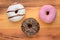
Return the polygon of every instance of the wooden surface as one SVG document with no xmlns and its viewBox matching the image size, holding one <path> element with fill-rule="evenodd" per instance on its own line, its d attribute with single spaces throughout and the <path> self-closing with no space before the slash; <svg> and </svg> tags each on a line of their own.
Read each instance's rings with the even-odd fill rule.
<svg viewBox="0 0 60 40">
<path fill-rule="evenodd" d="M 0 40 L 60 40 L 60 0 L 0 0 Z M 6 12 L 8 6 L 14 3 L 15 2 L 17 1 L 19 3 L 23 4 L 24 5 L 26 9 L 26 13 L 24 18 L 18 22 L 15 23 L 8 20 Z M 56 18 L 53 23 L 49 24 L 47 24 L 41 21 L 41 18 L 40 20 L 38 15 L 40 8 L 44 5 L 46 4 L 51 4 L 52 5 L 56 8 L 57 12 Z M 21 28 L 21 24 L 25 18 L 26 20 L 28 18 L 34 18 L 39 22 L 40 26 L 40 31 L 35 35 L 31 37 L 27 37 L 22 31 Z"/>
</svg>

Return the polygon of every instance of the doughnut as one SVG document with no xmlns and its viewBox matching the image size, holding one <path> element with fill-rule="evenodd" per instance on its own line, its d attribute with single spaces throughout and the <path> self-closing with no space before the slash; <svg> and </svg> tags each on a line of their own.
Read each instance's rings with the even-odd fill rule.
<svg viewBox="0 0 60 40">
<path fill-rule="evenodd" d="M 12 4 L 14 5 L 10 5 L 7 10 L 8 19 L 14 22 L 16 22 L 20 20 L 24 17 L 25 13 L 25 9 L 23 5 L 21 4 Z"/>
<path fill-rule="evenodd" d="M 45 5 L 42 7 L 41 8 L 39 12 L 39 16 L 42 21 L 46 23 L 52 23 L 54 20 L 56 16 L 56 11 L 55 7 L 54 7 L 50 5 Z"/>
<path fill-rule="evenodd" d="M 29 19 L 25 19 L 22 24 L 21 27 L 22 31 L 28 36 L 31 36 L 37 33 L 39 30 L 40 29 L 39 24 L 36 20 L 32 18 L 27 18 Z"/>
</svg>

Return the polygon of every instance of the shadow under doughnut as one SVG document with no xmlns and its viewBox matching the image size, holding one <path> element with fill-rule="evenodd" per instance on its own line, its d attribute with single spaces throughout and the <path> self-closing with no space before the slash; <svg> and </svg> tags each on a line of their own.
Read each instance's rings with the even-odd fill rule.
<svg viewBox="0 0 60 40">
<path fill-rule="evenodd" d="M 25 19 L 23 22 L 21 27 L 23 32 L 28 36 L 31 36 L 37 33 L 37 31 L 38 33 L 40 29 L 39 24 L 36 20 L 32 18 L 27 18 L 29 19 Z"/>
</svg>

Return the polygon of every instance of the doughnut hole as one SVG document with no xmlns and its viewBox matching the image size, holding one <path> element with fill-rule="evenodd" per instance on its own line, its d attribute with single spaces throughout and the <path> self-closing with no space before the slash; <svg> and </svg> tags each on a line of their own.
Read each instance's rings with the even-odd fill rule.
<svg viewBox="0 0 60 40">
<path fill-rule="evenodd" d="M 46 15 L 49 15 L 49 11 L 48 12 L 47 10 Z"/>
<path fill-rule="evenodd" d="M 18 13 L 18 10 L 16 10 L 15 13 Z"/>
<path fill-rule="evenodd" d="M 28 24 L 28 28 L 32 28 L 32 24 Z"/>
</svg>

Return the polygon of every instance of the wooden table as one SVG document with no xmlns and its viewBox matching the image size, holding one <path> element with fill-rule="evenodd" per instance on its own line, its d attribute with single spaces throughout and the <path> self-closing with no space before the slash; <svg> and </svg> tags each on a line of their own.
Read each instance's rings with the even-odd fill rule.
<svg viewBox="0 0 60 40">
<path fill-rule="evenodd" d="M 60 0 L 0 0 L 0 40 L 60 40 Z M 6 11 L 9 5 L 14 4 L 12 3 L 16 2 L 20 3 L 24 5 L 26 10 L 26 13 L 24 18 L 18 22 L 14 23 L 14 22 L 9 21 L 7 16 Z M 56 8 L 57 12 L 56 19 L 52 22 L 54 23 L 48 24 L 47 24 L 43 22 L 42 21 L 39 17 L 38 15 L 40 8 L 44 5 L 46 4 L 50 4 L 54 6 Z M 25 20 L 23 19 L 27 19 L 28 18 L 33 18 L 37 20 L 39 22 L 40 26 L 40 31 L 35 35 L 31 37 L 28 37 L 22 32 L 21 27 L 21 23 Z"/>
</svg>

